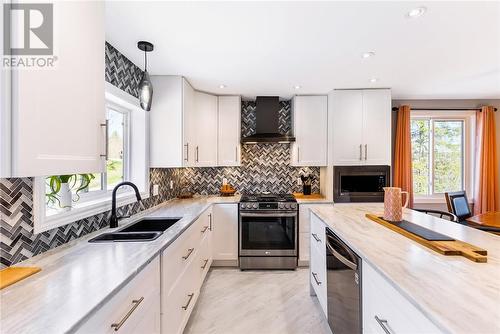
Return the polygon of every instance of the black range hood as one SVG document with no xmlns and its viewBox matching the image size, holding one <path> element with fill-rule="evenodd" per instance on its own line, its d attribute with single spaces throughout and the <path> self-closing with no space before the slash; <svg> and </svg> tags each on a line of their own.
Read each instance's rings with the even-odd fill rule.
<svg viewBox="0 0 500 334">
<path fill-rule="evenodd" d="M 246 144 L 259 143 L 287 143 L 295 141 L 295 137 L 286 135 L 279 132 L 279 112 L 280 108 L 279 101 L 279 97 L 271 96 L 259 96 L 256 100 L 256 133 L 250 136 L 241 138 L 241 142 Z"/>
</svg>

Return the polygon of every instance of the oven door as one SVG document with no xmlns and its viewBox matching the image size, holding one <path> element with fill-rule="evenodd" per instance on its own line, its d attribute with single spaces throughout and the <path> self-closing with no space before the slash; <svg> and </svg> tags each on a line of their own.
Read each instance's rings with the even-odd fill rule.
<svg viewBox="0 0 500 334">
<path fill-rule="evenodd" d="M 240 234 L 240 256 L 297 256 L 297 212 L 263 212 L 259 213 L 251 212 L 240 212 L 240 220 L 239 224 Z"/>
</svg>

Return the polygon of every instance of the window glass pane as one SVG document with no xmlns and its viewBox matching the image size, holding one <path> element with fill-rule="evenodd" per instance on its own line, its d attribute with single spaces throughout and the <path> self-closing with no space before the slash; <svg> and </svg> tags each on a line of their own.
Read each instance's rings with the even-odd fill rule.
<svg viewBox="0 0 500 334">
<path fill-rule="evenodd" d="M 430 139 L 430 121 L 427 119 L 411 119 L 412 162 L 414 191 L 415 194 L 424 195 L 429 195 L 429 161 Z"/>
<path fill-rule="evenodd" d="M 88 192 L 93 191 L 97 191 L 102 190 L 101 174 L 99 173 L 97 174 L 92 174 L 94 177 L 91 181 L 88 187 Z"/>
<path fill-rule="evenodd" d="M 108 140 L 108 144 L 109 154 L 106 167 L 107 173 L 107 186 L 108 190 L 113 188 L 118 183 L 124 180 L 124 118 L 124 114 L 109 108 L 108 113 L 109 127 L 108 131 L 109 135 Z"/>
<path fill-rule="evenodd" d="M 450 191 L 458 191 L 463 189 L 463 121 L 436 120 L 434 123 L 434 193 L 442 193 Z"/>
</svg>

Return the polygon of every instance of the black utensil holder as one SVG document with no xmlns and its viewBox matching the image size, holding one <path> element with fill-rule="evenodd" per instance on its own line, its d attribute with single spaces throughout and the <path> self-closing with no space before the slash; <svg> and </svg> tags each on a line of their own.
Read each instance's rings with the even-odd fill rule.
<svg viewBox="0 0 500 334">
<path fill-rule="evenodd" d="M 311 195 L 311 185 L 303 185 L 303 194 L 306 195 Z"/>
</svg>

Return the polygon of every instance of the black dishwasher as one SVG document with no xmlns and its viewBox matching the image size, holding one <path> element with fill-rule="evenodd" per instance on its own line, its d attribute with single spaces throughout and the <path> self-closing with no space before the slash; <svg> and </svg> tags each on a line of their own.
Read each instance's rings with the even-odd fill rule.
<svg viewBox="0 0 500 334">
<path fill-rule="evenodd" d="M 362 309 L 361 300 L 361 258 L 353 251 L 329 229 L 327 227 L 326 232 L 327 239 L 326 244 L 327 282 L 327 299 L 328 321 L 333 334 L 356 334 L 362 332 L 362 320 L 361 313 Z"/>
</svg>

